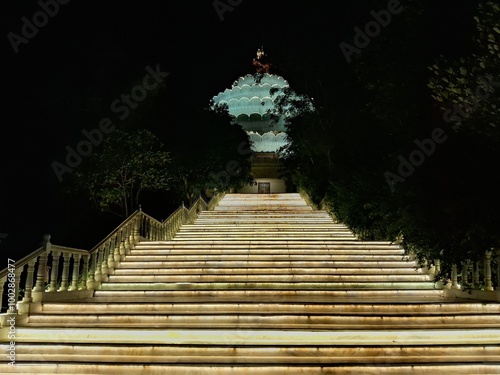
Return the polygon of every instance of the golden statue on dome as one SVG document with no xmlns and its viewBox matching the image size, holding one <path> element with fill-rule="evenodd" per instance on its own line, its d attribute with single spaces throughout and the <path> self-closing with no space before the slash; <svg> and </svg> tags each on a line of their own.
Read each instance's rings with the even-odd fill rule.
<svg viewBox="0 0 500 375">
<path fill-rule="evenodd" d="M 252 64 L 255 67 L 258 74 L 269 73 L 270 71 L 271 65 L 267 60 L 267 56 L 264 51 L 263 47 L 262 47 L 257 50 L 257 57 L 253 59 Z"/>
</svg>

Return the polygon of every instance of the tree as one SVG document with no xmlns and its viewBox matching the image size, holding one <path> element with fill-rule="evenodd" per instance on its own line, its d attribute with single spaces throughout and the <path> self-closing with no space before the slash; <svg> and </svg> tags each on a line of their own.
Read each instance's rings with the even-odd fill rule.
<svg viewBox="0 0 500 375">
<path fill-rule="evenodd" d="M 292 120 L 287 131 L 291 144 L 287 163 L 295 181 L 309 192 L 317 203 L 321 200 L 327 202 L 337 217 L 363 238 L 386 240 L 402 239 L 405 249 L 414 251 L 421 260 L 442 259 L 444 272 L 449 271 L 450 265 L 466 259 L 478 259 L 488 247 L 498 246 L 499 202 L 491 177 L 492 166 L 499 163 L 496 129 L 498 118 L 496 93 L 490 92 L 484 108 L 467 117 L 457 134 L 450 133 L 441 111 L 467 101 L 467 95 L 474 92 L 478 76 L 493 77 L 498 73 L 498 7 L 491 2 L 481 2 L 476 22 L 479 30 L 474 56 L 454 63 L 443 60 L 434 67 L 433 92 L 427 87 L 431 74 L 429 67 L 437 56 L 445 52 L 458 53 L 448 46 L 451 39 L 454 43 L 458 36 L 451 32 L 439 43 L 435 42 L 440 15 L 434 11 L 442 5 L 417 0 L 405 5 L 404 10 L 349 64 L 340 64 L 336 74 L 315 69 L 308 71 L 302 90 L 314 98 L 316 111 Z M 408 159 L 423 141 L 432 136 L 434 129 L 441 129 L 450 140 L 436 146 L 415 164 L 393 191 L 383 177 L 387 171 L 397 171 L 402 159 Z M 469 30 L 467 20 L 471 3 L 462 3 L 459 14 L 465 30 Z M 308 56 L 301 56 L 300 66 L 313 66 L 318 56 Z M 382 9 L 384 2 L 377 2 L 377 8 Z M 452 82 L 450 67 L 457 82 Z M 436 107 L 435 99 L 444 98 Z M 445 5 L 440 11 L 447 12 Z"/>
<path fill-rule="evenodd" d="M 236 189 L 248 183 L 252 183 L 250 158 L 252 154 L 250 147 L 250 141 L 248 136 L 239 125 L 232 124 L 232 119 L 225 108 L 215 108 L 209 109 L 189 109 L 190 121 L 178 127 L 176 137 L 172 137 L 169 146 L 172 158 L 172 186 L 176 199 L 186 201 L 189 205 L 201 194 L 212 190 L 225 191 Z"/>
<path fill-rule="evenodd" d="M 141 194 L 146 191 L 168 191 L 171 186 L 172 178 L 169 172 L 170 160 L 169 152 L 165 151 L 162 144 L 154 134 L 147 130 L 125 131 L 117 129 L 106 138 L 100 148 L 95 150 L 89 158 L 76 173 L 76 181 L 80 189 L 84 191 L 96 207 L 103 211 L 113 213 L 125 218 L 138 208 L 140 202 Z"/>
</svg>

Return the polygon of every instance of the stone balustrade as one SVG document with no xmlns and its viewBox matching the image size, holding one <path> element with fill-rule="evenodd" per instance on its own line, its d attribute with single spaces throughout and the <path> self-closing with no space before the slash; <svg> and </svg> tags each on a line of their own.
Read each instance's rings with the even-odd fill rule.
<svg viewBox="0 0 500 375">
<path fill-rule="evenodd" d="M 183 204 L 165 220 L 161 222 L 146 214 L 140 209 L 136 211 L 90 251 L 51 244 L 50 235 L 44 236 L 43 245 L 32 253 L 15 262 L 15 283 L 7 282 L 13 279 L 10 274 L 13 266 L 0 271 L 0 290 L 3 296 L 5 286 L 9 287 L 10 301 L 15 301 L 15 312 L 10 309 L 10 313 L 24 314 L 29 312 L 30 304 L 48 300 L 56 300 L 60 298 L 68 298 L 67 293 L 72 293 L 71 298 L 85 298 L 91 296 L 94 290 L 99 289 L 102 282 L 107 280 L 121 261 L 125 260 L 130 251 L 142 240 L 150 240 L 155 241 L 172 239 L 183 224 L 190 224 L 195 220 L 200 211 L 213 210 L 223 195 L 216 193 L 207 204 L 200 196 L 188 210 Z M 0 314 L 0 326 L 4 326 L 6 314 Z"/>
</svg>

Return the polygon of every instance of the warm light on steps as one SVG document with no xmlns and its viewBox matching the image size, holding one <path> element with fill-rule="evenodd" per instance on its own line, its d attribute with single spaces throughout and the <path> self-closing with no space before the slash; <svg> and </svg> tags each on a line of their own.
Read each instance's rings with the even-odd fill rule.
<svg viewBox="0 0 500 375">
<path fill-rule="evenodd" d="M 131 268 L 139 268 L 143 267 L 150 268 L 163 268 L 167 267 L 171 268 L 178 267 L 182 268 L 188 266 L 197 268 L 204 267 L 241 268 L 252 267 L 256 268 L 271 267 L 292 268 L 301 266 L 304 267 L 339 267 L 344 268 L 352 266 L 352 261 L 326 260 L 319 261 L 295 260 L 275 260 L 271 261 L 267 260 L 234 260 L 230 261 L 226 260 L 186 260 L 146 261 L 138 261 L 132 262 L 127 260 L 120 262 L 120 266 Z M 365 261 L 360 263 L 358 267 L 367 268 L 382 268 L 408 269 L 414 268 L 414 264 L 404 261 L 392 261 L 388 262 L 382 261 Z"/>
<path fill-rule="evenodd" d="M 116 314 L 98 315 L 83 314 L 47 315 L 33 315 L 28 319 L 27 327 L 34 327 L 38 326 L 55 328 L 108 327 L 126 328 L 131 327 L 137 328 L 144 327 L 149 328 L 154 327 L 175 328 L 246 329 L 327 330 L 331 331 L 338 330 L 419 329 L 483 329 L 500 328 L 500 315 L 486 315 L 482 314 L 434 316 L 374 316 L 316 315 L 277 314 L 271 311 L 264 315 L 264 311 L 257 310 L 252 313 L 219 315 L 200 312 L 194 315 L 180 313 L 167 315 L 149 314 L 132 314 L 120 315 Z"/>
<path fill-rule="evenodd" d="M 185 347 L 164 345 L 151 346 L 126 345 L 118 347 L 99 345 L 94 346 L 80 345 L 46 345 L 42 346 L 23 344 L 18 347 L 18 354 L 22 360 L 27 359 L 37 360 L 52 361 L 66 359 L 68 355 L 82 355 L 80 361 L 84 363 L 113 362 L 114 357 L 125 356 L 131 360 L 139 360 L 154 363 L 203 363 L 209 359 L 211 363 L 231 363 L 237 357 L 239 363 L 252 363 L 265 361 L 270 363 L 309 364 L 329 363 L 334 356 L 336 363 L 364 362 L 384 364 L 389 361 L 399 363 L 425 363 L 425 358 L 431 358 L 439 362 L 445 362 L 455 359 L 460 356 L 464 362 L 494 362 L 500 355 L 500 349 L 495 346 L 461 346 L 451 349 L 445 346 L 415 347 L 395 348 L 390 346 L 354 348 L 349 346 L 333 346 L 319 348 L 297 347 L 203 347 L 195 346 Z"/>
<path fill-rule="evenodd" d="M 430 276 L 405 255 L 401 246 L 385 241 L 358 241 L 345 225 L 336 222 L 324 211 L 314 211 L 298 194 L 256 195 L 226 194 L 214 211 L 202 211 L 192 224 L 183 226 L 171 241 L 143 241 L 133 248 L 90 298 L 76 302 L 45 302 L 34 306 L 27 324 L 16 327 L 17 365 L 14 369 L 0 362 L 0 373 L 143 374 L 193 375 L 362 374 L 398 374 L 446 371 L 455 374 L 500 373 L 500 304 L 446 299 L 444 291 L 436 288 Z M 22 361 L 35 361 L 30 366 Z"/>
<path fill-rule="evenodd" d="M 402 330 L 354 330 L 324 331 L 280 330 L 257 330 L 235 329 L 231 330 L 203 329 L 125 328 L 121 329 L 109 328 L 86 328 L 66 330 L 62 329 L 19 327 L 16 336 L 18 342 L 45 343 L 50 336 L 50 341 L 60 343 L 86 343 L 129 344 L 206 345 L 215 345 L 278 346 L 282 345 L 293 346 L 337 346 L 341 345 L 354 347 L 376 345 L 388 346 L 435 345 L 498 345 L 498 339 L 500 335 L 500 329 L 476 329 L 472 330 L 464 329 Z"/>
<path fill-rule="evenodd" d="M 238 268 L 214 268 L 206 267 L 204 268 L 176 268 L 172 269 L 156 268 L 145 269 L 133 268 L 121 268 L 115 269 L 113 276 L 136 275 L 149 275 L 153 274 L 158 276 L 165 275 L 259 275 L 286 275 L 290 274 L 297 275 L 305 274 L 320 275 L 421 275 L 425 273 L 420 269 L 416 271 L 412 268 L 401 269 L 395 268 L 335 268 L 328 267 L 318 268 L 292 268 L 288 267 L 280 268 L 273 267 L 265 268 L 248 268 L 244 267 Z"/>
<path fill-rule="evenodd" d="M 301 365 L 286 365 L 279 366 L 263 364 L 238 364 L 236 359 L 233 364 L 199 366 L 174 364 L 170 365 L 143 364 L 137 365 L 127 363 L 122 365 L 110 363 L 102 364 L 38 364 L 34 365 L 20 364 L 12 368 L 0 365 L 0 371 L 5 374 L 18 373 L 25 374 L 29 372 L 39 375 L 51 375 L 55 374 L 62 375 L 90 374 L 95 375 L 139 374 L 150 375 L 277 375 L 299 374 L 304 375 L 376 375 L 385 374 L 390 375 L 413 374 L 443 374 L 464 375 L 479 374 L 477 375 L 500 374 L 498 365 L 478 364 L 472 363 L 450 364 L 444 363 L 432 364 L 408 365 L 374 364 L 370 366 L 365 363 L 360 365 L 333 365 L 329 364 Z"/>
<path fill-rule="evenodd" d="M 256 244 L 253 240 L 251 243 L 247 241 L 241 241 L 233 240 L 226 244 L 224 240 L 215 241 L 204 241 L 200 237 L 200 243 L 198 244 L 193 241 L 183 241 L 182 243 L 178 241 L 144 241 L 133 248 L 136 249 L 150 249 L 162 249 L 177 246 L 190 246 L 194 245 L 203 248 L 208 242 L 212 242 L 220 246 L 236 246 L 241 245 L 250 248 L 254 248 L 258 246 L 284 248 L 311 248 L 311 242 L 307 241 L 289 241 L 285 243 L 279 244 L 271 242 L 267 242 Z M 319 243 L 315 242 L 316 249 L 337 249 L 368 250 L 366 251 L 372 250 L 383 249 L 397 251 L 402 254 L 403 250 L 396 245 L 386 242 L 380 242 L 376 243 L 367 241 L 345 240 L 340 240 L 336 241 L 329 241 L 326 243 Z"/>
<path fill-rule="evenodd" d="M 197 282 L 193 280 L 188 282 L 174 282 L 170 283 L 164 282 L 145 282 L 139 283 L 127 282 L 123 283 L 111 282 L 107 282 L 103 284 L 100 290 L 105 291 L 122 290 L 129 291 L 184 290 L 188 289 L 213 290 L 223 290 L 227 289 L 232 290 L 238 289 L 245 290 L 249 289 L 264 290 L 306 290 L 313 289 L 322 291 L 340 289 L 402 289 L 435 289 L 434 283 L 424 282 L 405 281 L 383 282 L 378 281 L 368 282 L 308 282 L 304 281 L 292 282 L 281 281 L 263 282 L 258 281 L 225 282 Z"/>
<path fill-rule="evenodd" d="M 158 275 L 110 275 L 108 279 L 110 283 L 132 283 L 171 282 L 277 282 L 345 282 L 350 281 L 367 282 L 367 283 L 384 281 L 405 282 L 425 282 L 430 281 L 430 276 L 421 274 L 407 275 L 379 274 L 369 275 L 365 274 L 361 275 L 326 275 L 322 274 L 318 275 L 311 274 L 293 275 L 295 274 L 277 275 L 260 275 L 256 274 L 246 275 L 212 275 L 208 274 L 194 275 Z"/>
<path fill-rule="evenodd" d="M 36 310 L 35 313 L 43 312 L 49 314 L 64 314 L 68 313 L 91 314 L 99 313 L 104 314 L 128 313 L 132 314 L 163 313 L 167 314 L 174 313 L 204 313 L 226 313 L 231 314 L 253 312 L 257 310 L 275 313 L 298 314 L 346 314 L 366 316 L 376 316 L 380 315 L 393 316 L 409 314 L 424 315 L 439 315 L 446 314 L 457 315 L 482 314 L 500 316 L 499 306 L 480 303 L 472 303 L 468 301 L 458 302 L 427 302 L 421 301 L 398 304 L 389 302 L 369 303 L 352 302 L 348 304 L 331 301 L 318 301 L 313 304 L 309 303 L 277 302 L 257 300 L 253 303 L 248 303 L 243 299 L 235 301 L 220 301 L 215 303 L 211 300 L 194 299 L 192 302 L 169 300 L 162 302 L 151 303 L 132 301 L 128 303 L 118 302 L 89 302 L 59 303 L 51 302 L 43 303 L 40 307 L 40 311 Z"/>
<path fill-rule="evenodd" d="M 93 296 L 100 297 L 132 297 L 136 298 L 145 297 L 161 297 L 165 298 L 170 297 L 215 297 L 219 298 L 232 297 L 240 297 L 253 298 L 265 296 L 267 297 L 272 296 L 276 298 L 295 297 L 318 297 L 329 298 L 342 297 L 346 298 L 350 297 L 355 298 L 383 298 L 387 297 L 394 298 L 397 296 L 403 302 L 407 298 L 422 297 L 420 298 L 437 297 L 444 297 L 443 290 L 435 289 L 406 289 L 402 290 L 394 289 L 360 289 L 356 290 L 326 289 L 322 290 L 314 289 L 293 290 L 283 289 L 277 289 L 219 290 L 215 289 L 209 290 L 198 289 L 191 290 L 179 289 L 177 290 L 96 290 Z"/>
<path fill-rule="evenodd" d="M 294 254 L 279 253 L 274 251 L 255 253 L 250 250 L 247 254 L 235 253 L 231 251 L 222 251 L 218 254 L 203 254 L 203 259 L 209 260 L 218 259 L 226 260 L 229 262 L 233 260 L 267 260 L 271 261 L 276 260 L 299 260 L 308 259 L 312 260 L 351 261 L 362 261 L 367 262 L 371 261 L 386 262 L 400 262 L 405 260 L 403 256 L 380 254 L 339 254 L 335 252 L 325 253 L 319 250 L 305 254 L 298 253 Z M 160 254 L 149 255 L 149 254 L 136 255 L 133 253 L 126 257 L 126 262 L 132 262 L 139 261 L 143 262 L 152 261 L 190 259 L 200 259 L 200 254 L 196 252 L 185 254 L 175 254 L 169 253 L 164 255 Z"/>
</svg>

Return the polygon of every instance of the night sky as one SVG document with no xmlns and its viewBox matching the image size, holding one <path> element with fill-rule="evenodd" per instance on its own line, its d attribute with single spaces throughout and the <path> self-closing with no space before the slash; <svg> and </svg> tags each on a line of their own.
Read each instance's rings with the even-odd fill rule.
<svg viewBox="0 0 500 375">
<path fill-rule="evenodd" d="M 292 87 L 320 65 L 333 75 L 324 79 L 331 83 L 347 64 L 339 48 L 340 41 L 351 42 L 354 26 L 363 26 L 370 18 L 370 10 L 377 9 L 372 1 L 322 1 L 232 0 L 232 10 L 219 15 L 212 0 L 171 1 L 167 0 L 118 1 L 62 0 L 54 14 L 36 34 L 17 46 L 18 53 L 7 36 L 10 32 L 21 36 L 25 16 L 30 22 L 42 7 L 37 1 L 17 0 L 2 5 L 2 99 L 0 203 L 0 251 L 3 263 L 7 256 L 19 258 L 36 249 L 45 233 L 51 233 L 53 244 L 90 248 L 114 228 L 115 221 L 94 217 L 82 217 L 79 207 L 65 205 L 60 184 L 51 167 L 53 160 L 63 161 L 66 154 L 65 147 L 77 144 L 82 138 L 82 130 L 97 128 L 102 118 L 110 118 L 119 126 L 118 114 L 112 112 L 110 105 L 124 93 L 128 95 L 147 73 L 147 67 L 169 73 L 162 92 L 155 98 L 152 93 L 140 105 L 133 121 L 141 122 L 141 114 L 151 109 L 155 115 L 144 121 L 144 127 L 153 130 L 162 137 L 177 137 L 184 123 L 189 122 L 189 108 L 206 106 L 212 97 L 229 86 L 240 76 L 253 72 L 250 62 L 261 45 L 274 63 L 274 72 L 284 76 Z M 433 10 L 427 14 L 429 25 L 428 34 L 421 36 L 429 42 L 429 54 L 445 53 L 459 55 L 468 46 L 471 22 L 469 1 L 431 0 Z M 189 136 L 200 137 L 209 130 L 200 126 L 199 131 Z M 159 207 L 144 207 L 147 213 Z M 89 205 L 82 197 L 81 206 Z"/>
</svg>

